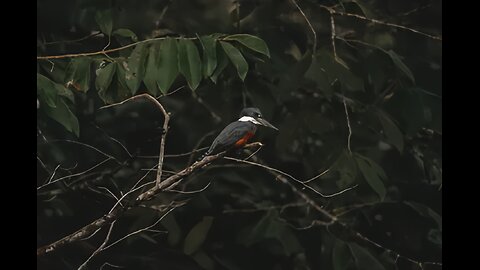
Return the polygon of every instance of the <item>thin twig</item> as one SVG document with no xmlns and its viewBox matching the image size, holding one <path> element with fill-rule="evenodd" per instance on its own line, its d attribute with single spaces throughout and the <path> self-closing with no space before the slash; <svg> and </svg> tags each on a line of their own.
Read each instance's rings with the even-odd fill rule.
<svg viewBox="0 0 480 270">
<path fill-rule="evenodd" d="M 96 36 L 102 33 L 101 31 L 97 31 L 99 32 L 95 32 L 81 38 L 73 40 L 56 41 L 50 42 L 46 42 L 41 45 L 52 45 L 62 43 L 74 43 L 82 41 L 88 39 L 88 38 Z"/>
<path fill-rule="evenodd" d="M 89 56 L 97 55 L 101 55 L 101 54 L 105 55 L 109 53 L 120 51 L 137 45 L 139 44 L 151 42 L 161 40 L 168 38 L 169 37 L 159 37 L 157 38 L 148 39 L 141 41 L 140 41 L 133 43 L 120 47 L 112 49 L 93 52 L 82 53 L 72 54 L 59 55 L 49 56 L 37 56 L 37 60 L 57 59 L 70 58 Z M 194 40 L 197 38 L 183 38 L 182 39 Z M 175 39 L 179 39 L 181 38 L 177 38 Z"/>
<path fill-rule="evenodd" d="M 222 118 L 217 114 L 214 111 L 203 99 L 194 92 L 192 90 L 192 95 L 196 101 L 200 104 L 209 112 L 211 116 L 214 120 L 216 123 L 220 123 L 222 120 Z"/>
<path fill-rule="evenodd" d="M 349 133 L 348 136 L 347 144 L 347 148 L 350 154 L 352 153 L 351 148 L 351 142 L 352 130 L 350 122 L 349 115 L 346 102 L 344 97 L 343 102 L 344 108 L 346 116 L 347 124 Z"/>
<path fill-rule="evenodd" d="M 58 178 L 52 181 L 47 182 L 47 183 L 37 187 L 37 191 L 38 190 L 44 187 L 55 183 L 64 179 L 70 178 L 78 176 L 85 174 L 94 169 L 98 167 L 104 163 L 112 159 L 109 157 L 86 170 L 78 173 L 73 174 Z"/>
<path fill-rule="evenodd" d="M 268 170 L 273 171 L 282 175 L 290 178 L 296 182 L 301 184 L 304 187 L 308 189 L 325 198 L 330 198 L 341 194 L 352 189 L 357 187 L 358 185 L 353 186 L 334 193 L 332 194 L 324 194 L 320 192 L 312 187 L 305 184 L 304 181 L 298 179 L 287 173 L 277 169 L 258 163 L 229 157 L 224 157 L 224 159 L 225 159 L 248 164 L 263 168 Z"/>
<path fill-rule="evenodd" d="M 66 142 L 81 145 L 96 151 L 97 152 L 116 161 L 117 163 L 121 164 L 121 162 L 113 156 L 108 154 L 93 146 L 88 144 L 77 141 L 76 141 L 65 139 L 61 140 L 51 140 L 50 143 L 57 142 Z"/>
<path fill-rule="evenodd" d="M 161 221 L 162 221 L 164 217 L 165 217 L 171 212 L 175 209 L 181 206 L 182 205 L 174 207 L 173 207 L 170 209 L 164 214 L 154 223 L 144 228 L 137 230 L 126 235 L 116 241 L 105 247 L 101 250 L 105 250 L 117 244 L 127 238 L 131 236 L 142 232 L 150 229 L 155 226 Z"/>
<path fill-rule="evenodd" d="M 105 262 L 100 268 L 100 270 L 104 270 L 102 269 L 106 266 L 110 266 L 116 268 L 125 268 L 125 267 L 112 264 L 111 264 L 107 262 Z"/>
<path fill-rule="evenodd" d="M 332 14 L 336 14 L 336 15 L 352 17 L 363 20 L 368 21 L 372 23 L 389 26 L 392 27 L 405 30 L 428 37 L 435 40 L 439 40 L 442 41 L 442 37 L 440 36 L 436 36 L 429 34 L 423 32 L 418 30 L 401 25 L 396 24 L 382 21 L 365 17 L 357 14 L 348 13 L 346 12 L 338 11 L 330 7 L 322 5 L 320 5 L 320 7 L 325 9 Z"/>
<path fill-rule="evenodd" d="M 304 184 L 306 184 L 317 179 L 321 177 L 330 171 L 331 168 L 329 168 L 325 170 L 319 174 L 307 180 L 303 181 Z"/>
<path fill-rule="evenodd" d="M 146 93 L 137 95 L 127 99 L 119 103 L 113 104 L 99 108 L 100 109 L 108 108 L 109 107 L 121 105 L 127 102 L 139 99 L 144 98 L 152 102 L 156 107 L 160 109 L 164 116 L 164 121 L 161 139 L 160 143 L 159 158 L 157 170 L 157 176 L 156 178 L 157 186 L 160 185 L 161 179 L 163 162 L 164 158 L 164 152 L 166 136 L 168 131 L 168 125 L 170 118 L 170 114 L 166 112 L 166 111 L 159 101 L 150 95 Z"/>
<path fill-rule="evenodd" d="M 279 206 L 275 206 L 263 207 L 247 209 L 227 209 L 222 211 L 223 214 L 232 213 L 250 213 L 262 211 L 267 211 L 271 210 L 280 209 L 280 212 L 283 212 L 285 209 L 293 207 L 299 207 L 304 206 L 308 203 L 303 202 L 301 203 L 291 203 Z"/>
<path fill-rule="evenodd" d="M 313 36 L 313 43 L 312 56 L 315 55 L 317 44 L 317 35 L 315 30 L 307 17 L 303 11 L 295 0 L 291 0 L 291 1 L 296 7 L 299 11 L 307 23 L 309 27 L 312 32 Z"/>
<path fill-rule="evenodd" d="M 177 92 L 185 88 L 186 86 L 187 85 L 182 85 L 184 86 L 181 86 L 170 92 L 166 94 L 163 94 L 159 96 L 156 98 L 157 100 L 164 97 L 175 94 Z"/>
<path fill-rule="evenodd" d="M 209 182 L 206 186 L 198 190 L 188 191 L 187 191 L 176 190 L 172 189 L 168 191 L 171 192 L 182 194 L 195 194 L 200 193 L 204 191 L 210 186 L 211 182 Z"/>
<path fill-rule="evenodd" d="M 100 252 L 104 250 L 104 248 L 107 243 L 109 239 L 113 228 L 116 222 L 116 220 L 111 223 L 111 224 L 107 234 L 104 240 L 100 246 L 96 249 L 84 263 L 78 267 L 78 270 L 86 269 L 88 262 L 96 255 Z"/>
<path fill-rule="evenodd" d="M 334 58 L 337 62 L 338 57 L 337 55 L 335 41 L 336 31 L 334 18 L 332 13 L 330 13 L 331 31 L 331 38 L 332 48 L 334 56 Z"/>
<path fill-rule="evenodd" d="M 260 144 L 257 150 L 244 159 L 245 160 L 247 160 L 254 156 L 254 155 L 262 149 L 263 145 L 263 144 L 260 143 Z"/>
</svg>

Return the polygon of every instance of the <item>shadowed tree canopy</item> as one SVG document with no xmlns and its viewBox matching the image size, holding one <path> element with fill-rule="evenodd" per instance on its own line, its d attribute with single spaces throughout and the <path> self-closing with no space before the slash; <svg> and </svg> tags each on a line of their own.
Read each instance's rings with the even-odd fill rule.
<svg viewBox="0 0 480 270">
<path fill-rule="evenodd" d="M 144 1 L 122 0 L 37 0 L 37 269 L 299 269 L 442 269 L 442 2 L 417 0 L 150 0 Z M 260 126 L 248 145 L 239 151 L 216 154 L 199 159 L 224 127 L 237 118 L 244 107 L 257 107 L 279 131 Z"/>
</svg>

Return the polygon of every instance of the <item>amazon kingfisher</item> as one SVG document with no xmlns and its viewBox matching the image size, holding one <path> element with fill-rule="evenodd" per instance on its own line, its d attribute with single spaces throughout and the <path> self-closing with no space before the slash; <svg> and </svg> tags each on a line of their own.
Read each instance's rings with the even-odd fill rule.
<svg viewBox="0 0 480 270">
<path fill-rule="evenodd" d="M 245 108 L 241 111 L 239 120 L 233 122 L 226 126 L 214 140 L 212 144 L 208 150 L 203 156 L 203 157 L 221 152 L 227 150 L 234 148 L 241 148 L 247 143 L 249 139 L 253 137 L 256 131 L 258 125 L 264 126 L 277 130 L 279 130 L 263 118 L 262 114 L 258 108 L 251 107 L 249 108 Z"/>
</svg>

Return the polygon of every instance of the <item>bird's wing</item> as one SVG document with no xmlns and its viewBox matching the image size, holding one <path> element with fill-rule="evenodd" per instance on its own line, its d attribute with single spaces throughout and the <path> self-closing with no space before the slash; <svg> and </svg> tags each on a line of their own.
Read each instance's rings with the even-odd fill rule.
<svg viewBox="0 0 480 270">
<path fill-rule="evenodd" d="M 208 152 L 210 153 L 225 150 L 229 147 L 235 144 L 237 141 L 243 137 L 243 135 L 250 131 L 253 131 L 255 125 L 248 125 L 244 123 L 234 122 L 224 128 L 220 134 L 216 137 L 211 146 Z"/>
</svg>

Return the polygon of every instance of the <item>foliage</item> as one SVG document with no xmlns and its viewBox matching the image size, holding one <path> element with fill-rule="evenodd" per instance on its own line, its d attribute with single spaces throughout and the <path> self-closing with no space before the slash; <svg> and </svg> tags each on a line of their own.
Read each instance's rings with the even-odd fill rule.
<svg viewBox="0 0 480 270">
<path fill-rule="evenodd" d="M 131 269 L 395 269 L 416 269 L 419 262 L 441 262 L 442 242 L 441 194 L 442 174 L 442 83 L 441 1 L 357 0 L 326 1 L 300 0 L 217 1 L 157 0 L 141 1 L 37 0 L 37 13 L 37 121 L 37 183 L 38 187 L 37 244 L 41 246 L 59 239 L 107 213 L 116 201 L 156 164 L 162 131 L 163 115 L 149 101 L 134 101 L 102 108 L 145 92 L 159 99 L 171 116 L 167 137 L 164 177 L 187 166 L 201 154 L 173 156 L 207 146 L 224 126 L 236 119 L 241 109 L 247 106 L 258 107 L 279 132 L 260 128 L 255 138 L 266 145 L 256 154 L 270 166 L 302 179 L 309 179 L 328 169 L 327 173 L 307 184 L 327 195 L 357 185 L 354 189 L 328 199 L 308 190 L 301 191 L 349 226 L 310 226 L 313 221 L 326 219 L 264 169 L 220 161 L 187 178 L 179 190 L 198 190 L 211 183 L 205 190 L 194 194 L 162 193 L 146 206 L 134 208 L 117 221 L 110 239 L 116 239 L 154 223 L 158 218 L 159 207 L 174 201 L 186 201 L 185 205 L 174 210 L 152 230 L 132 236 L 94 257 L 90 262 L 91 268 L 100 268 L 105 262 Z M 77 269 L 103 241 L 106 233 L 104 228 L 91 238 L 68 245 L 37 261 L 40 269 Z M 355 231 L 377 243 L 380 247 L 355 236 Z M 144 180 L 153 180 L 156 174 L 152 171 Z M 424 267 L 430 269 L 442 267 L 426 263 Z M 75 56 L 44 58 L 67 54 Z M 332 40 L 332 17 L 335 30 Z"/>
</svg>

